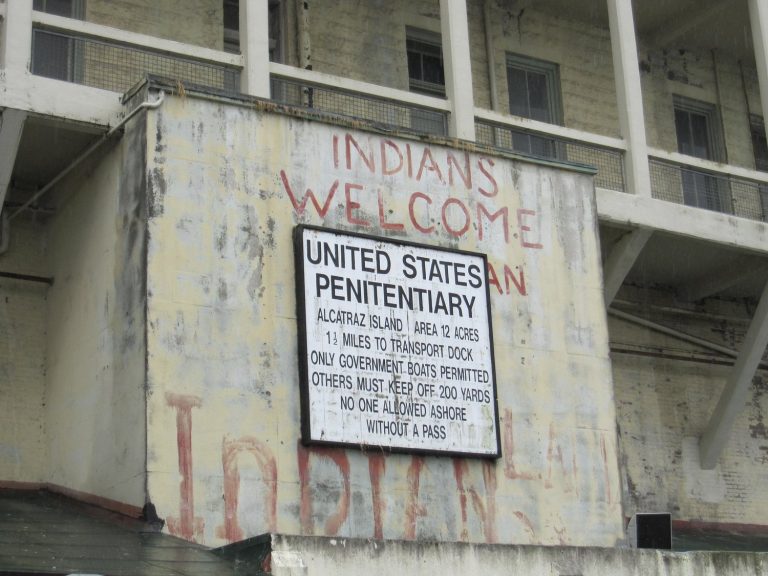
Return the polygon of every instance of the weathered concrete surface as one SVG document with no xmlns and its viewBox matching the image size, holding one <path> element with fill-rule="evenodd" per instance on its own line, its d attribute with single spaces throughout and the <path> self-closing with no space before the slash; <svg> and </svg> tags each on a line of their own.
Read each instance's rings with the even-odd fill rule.
<svg viewBox="0 0 768 576">
<path fill-rule="evenodd" d="M 244 560 L 265 556 L 264 566 L 275 576 L 359 574 L 362 565 L 367 572 L 388 576 L 431 573 L 451 575 L 480 574 L 495 575 L 524 574 L 534 576 L 602 576 L 606 574 L 621 576 L 715 576 L 723 574 L 743 576 L 756 576 L 768 574 L 768 553 L 697 552 L 681 553 L 621 548 L 510 546 L 426 542 L 378 541 L 338 538 L 299 537 L 283 535 L 272 535 L 262 542 L 254 543 L 253 549 L 242 548 L 238 556 Z"/>
<path fill-rule="evenodd" d="M 768 431 L 765 424 L 768 411 L 768 375 L 765 370 L 757 370 L 746 406 L 735 423 L 728 445 L 714 470 L 702 470 L 699 462 L 698 439 L 705 428 L 729 373 L 733 359 L 675 337 L 661 334 L 617 318 L 611 318 L 609 323 L 613 353 L 613 367 L 626 499 L 627 516 L 636 512 L 669 511 L 675 519 L 727 524 L 765 524 L 768 502 L 765 488 L 768 484 Z M 740 347 L 750 320 L 750 309 L 742 302 L 711 299 L 697 305 L 671 307 L 675 295 L 661 290 L 624 289 L 623 309 L 682 332 L 733 349 Z"/>
<path fill-rule="evenodd" d="M 222 544 L 266 532 L 431 540 L 596 545 L 612 545 L 622 534 L 613 399 L 591 178 L 572 172 L 337 127 L 189 96 L 168 98 L 159 112 L 149 117 L 148 377 L 149 495 L 172 533 L 209 544 Z M 292 233 L 297 223 L 309 223 L 488 253 L 489 258 L 503 459 L 492 461 L 368 453 L 355 450 L 304 448 L 299 444 L 299 408 Z"/>
<path fill-rule="evenodd" d="M 145 502 L 145 317 L 145 217 L 144 213 L 145 153 L 144 123 L 132 123 L 116 148 L 103 148 L 87 169 L 74 175 L 57 191 L 62 201 L 48 227 L 48 268 L 56 280 L 49 290 L 47 314 L 45 420 L 48 448 L 47 481 L 61 487 L 141 508 Z"/>
<path fill-rule="evenodd" d="M 41 482 L 46 476 L 46 461 L 47 451 L 44 418 L 46 348 L 45 344 L 47 285 L 4 278 L 0 279 L 0 481 L 23 482 Z M 45 257 L 47 244 L 43 225 L 28 219 L 17 219 L 10 228 L 9 250 L 0 256 L 0 271 L 42 276 L 48 275 Z"/>
</svg>

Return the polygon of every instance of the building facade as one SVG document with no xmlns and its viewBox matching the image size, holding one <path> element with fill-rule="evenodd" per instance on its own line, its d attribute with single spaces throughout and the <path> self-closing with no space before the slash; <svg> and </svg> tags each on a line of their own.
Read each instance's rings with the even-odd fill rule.
<svg viewBox="0 0 768 576">
<path fill-rule="evenodd" d="M 768 148 L 762 110 L 768 109 L 768 7 L 762 0 L 646 2 L 623 0 L 420 0 L 416 2 L 257 1 L 7 0 L 0 2 L 0 195 L 3 217 L 0 253 L 0 487 L 47 488 L 133 515 L 159 519 L 170 534 L 215 548 L 271 532 L 284 561 L 294 545 L 320 564 L 335 556 L 321 537 L 426 542 L 546 546 L 516 555 L 542 573 L 557 563 L 588 574 L 569 547 L 605 547 L 616 553 L 602 567 L 626 566 L 627 524 L 636 513 L 669 513 L 674 532 L 766 534 L 768 433 L 764 425 L 768 331 Z M 376 373 L 359 365 L 378 334 L 397 341 L 395 328 L 361 324 L 357 341 L 348 322 L 303 316 L 294 233 L 304 225 L 385 243 L 483 254 L 489 312 L 439 340 L 440 314 L 407 337 L 454 347 L 461 359 L 411 352 L 410 364 Z M 307 442 L 306 420 L 320 413 L 312 394 L 322 386 L 300 367 L 325 329 L 344 341 L 337 357 L 326 356 L 330 396 L 361 429 L 378 406 L 404 395 L 416 406 L 420 395 L 393 382 L 433 384 L 457 395 L 455 409 L 409 438 L 413 447 L 392 451 L 394 433 L 326 444 Z M 429 444 L 422 437 L 444 427 L 465 439 L 475 433 L 460 423 L 486 383 L 494 401 L 477 403 L 494 425 L 487 454 Z M 477 327 L 489 326 L 493 379 L 456 372 L 482 364 L 469 341 Z M 766 573 L 765 560 L 758 556 L 736 566 L 732 573 Z M 448 277 L 422 268 L 425 282 L 451 284 Z M 377 375 L 395 396 L 369 392 Z M 393 559 L 424 553 L 399 543 Z M 679 557 L 658 573 L 686 573 Z M 717 560 L 706 556 L 696 567 L 713 571 Z"/>
</svg>

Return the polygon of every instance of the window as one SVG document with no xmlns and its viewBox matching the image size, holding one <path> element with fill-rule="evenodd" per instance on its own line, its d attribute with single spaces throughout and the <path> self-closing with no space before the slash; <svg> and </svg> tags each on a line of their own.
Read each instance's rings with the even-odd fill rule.
<svg viewBox="0 0 768 576">
<path fill-rule="evenodd" d="M 763 119 L 760 116 L 750 115 L 750 129 L 756 170 L 768 172 L 768 143 Z M 768 185 L 759 183 L 758 187 L 762 209 L 762 219 L 768 222 Z"/>
<path fill-rule="evenodd" d="M 406 27 L 406 48 L 410 91 L 438 98 L 445 98 L 446 94 L 441 39 L 439 34 L 416 28 Z M 445 134 L 445 119 L 441 113 L 425 109 L 414 108 L 410 111 L 411 125 L 412 129 L 419 132 L 437 134 Z"/>
<path fill-rule="evenodd" d="M 562 124 L 562 111 L 560 101 L 560 93 L 559 70 L 557 64 L 512 54 L 507 54 L 507 79 L 509 98 L 509 109 L 511 114 L 543 122 L 554 124 Z M 512 135 L 512 147 L 516 151 L 547 158 L 555 158 L 563 156 L 554 139 L 539 136 L 520 131 L 514 131 Z"/>
<path fill-rule="evenodd" d="M 53 32 L 35 30 L 32 51 L 31 70 L 33 74 L 66 81 L 79 81 L 82 76 L 82 64 L 83 60 L 82 45 L 75 39 Z M 34 10 L 71 18 L 84 19 L 84 0 L 34 0 L 33 5 Z"/>
<path fill-rule="evenodd" d="M 709 160 L 721 160 L 721 140 L 716 128 L 719 123 L 715 105 L 675 96 L 674 102 L 675 124 L 679 153 Z M 702 208 L 723 212 L 731 212 L 728 196 L 728 184 L 716 177 L 701 171 L 681 168 L 683 199 L 685 204 Z"/>
<path fill-rule="evenodd" d="M 268 6 L 269 54 L 269 60 L 275 62 L 284 62 L 285 58 L 284 39 L 283 34 L 284 28 L 283 24 L 285 11 L 284 2 L 280 0 L 269 0 Z M 239 30 L 239 0 L 223 0 L 223 11 L 224 51 L 232 53 L 240 53 Z"/>
<path fill-rule="evenodd" d="M 83 0 L 34 0 L 33 5 L 34 10 L 56 15 L 80 19 L 84 17 L 84 4 Z"/>
<path fill-rule="evenodd" d="M 415 28 L 407 27 L 406 32 L 406 44 L 409 80 L 409 89 L 414 92 L 441 98 L 445 98 L 445 82 L 442 53 L 441 40 L 439 34 Z"/>
</svg>

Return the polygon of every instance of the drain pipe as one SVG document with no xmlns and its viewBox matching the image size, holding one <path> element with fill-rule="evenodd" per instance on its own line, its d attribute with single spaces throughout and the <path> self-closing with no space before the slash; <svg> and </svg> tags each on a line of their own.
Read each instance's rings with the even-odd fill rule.
<svg viewBox="0 0 768 576">
<path fill-rule="evenodd" d="M 142 110 L 155 109 L 161 105 L 165 97 L 165 93 L 160 91 L 158 99 L 153 101 L 146 101 L 139 105 L 130 112 L 116 125 L 107 132 L 81 154 L 63 170 L 39 190 L 27 201 L 8 217 L 9 222 L 19 215 L 50 190 L 106 142 L 112 138 L 131 119 Z"/>
<path fill-rule="evenodd" d="M 686 333 L 680 331 L 629 313 L 618 310 L 610 307 L 607 311 L 608 315 L 618 318 L 663 334 L 668 335 L 683 341 L 697 345 L 733 358 L 738 357 L 738 351 L 705 339 Z"/>
<path fill-rule="evenodd" d="M 492 30 L 491 0 L 485 0 L 483 7 L 483 15 L 488 73 L 490 100 L 491 111 L 499 112 L 499 102 L 496 75 L 496 62 L 492 34 Z"/>
</svg>

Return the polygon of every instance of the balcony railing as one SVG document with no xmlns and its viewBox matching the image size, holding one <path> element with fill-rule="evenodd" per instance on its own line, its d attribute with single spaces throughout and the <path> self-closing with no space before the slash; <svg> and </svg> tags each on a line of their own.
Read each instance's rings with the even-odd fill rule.
<svg viewBox="0 0 768 576">
<path fill-rule="evenodd" d="M 404 129 L 426 134 L 447 135 L 448 115 L 447 111 L 431 109 L 427 107 L 340 88 L 294 78 L 283 77 L 273 74 L 271 78 L 271 98 L 278 102 L 334 114 L 356 120 L 361 120 L 390 129 Z"/>
<path fill-rule="evenodd" d="M 476 123 L 476 133 L 478 142 L 511 151 L 543 159 L 583 164 L 596 167 L 595 186 L 617 191 L 625 191 L 625 181 L 622 150 L 543 132 L 511 126 L 505 123 L 478 119 Z"/>
<path fill-rule="evenodd" d="M 101 39 L 96 39 L 58 31 L 37 28 L 33 29 L 31 73 L 38 75 L 117 92 L 125 92 L 148 74 L 152 74 L 177 79 L 181 81 L 235 92 L 239 91 L 239 80 L 240 72 L 237 67 L 197 60 L 179 55 L 174 55 Z"/>
<path fill-rule="evenodd" d="M 659 199 L 756 220 L 768 221 L 768 182 L 763 182 L 712 170 L 706 170 L 690 165 L 652 157 L 649 161 L 652 196 Z"/>
<path fill-rule="evenodd" d="M 117 92 L 125 92 L 148 73 L 177 79 L 183 82 L 239 93 L 242 56 L 33 11 L 31 71 L 35 74 Z M 271 96 L 276 101 L 364 121 L 384 129 L 401 129 L 436 135 L 447 135 L 450 104 L 445 100 L 270 62 Z M 627 192 L 624 169 L 625 142 L 618 139 L 504 115 L 475 108 L 477 142 L 491 146 L 544 159 L 590 165 L 597 169 L 595 183 L 598 188 Z M 741 168 L 704 161 L 654 149 L 649 160 L 652 194 L 655 198 L 768 222 L 768 176 Z"/>
</svg>

